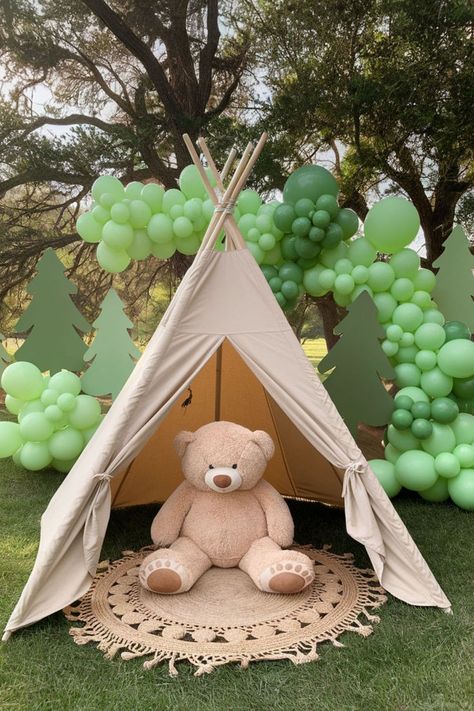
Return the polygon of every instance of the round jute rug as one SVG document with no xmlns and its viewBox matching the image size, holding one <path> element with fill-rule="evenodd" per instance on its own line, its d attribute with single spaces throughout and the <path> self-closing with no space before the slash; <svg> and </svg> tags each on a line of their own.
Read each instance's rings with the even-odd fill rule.
<svg viewBox="0 0 474 711">
<path fill-rule="evenodd" d="M 142 588 L 138 579 L 138 569 L 143 558 L 151 551 L 149 547 L 138 552 L 124 551 L 122 559 L 101 564 L 90 589 L 80 601 L 64 610 L 68 620 L 84 623 L 81 627 L 73 626 L 69 631 L 77 644 L 97 643 L 99 649 L 112 659 L 119 651 L 124 660 L 147 656 L 144 666 L 148 670 L 167 660 L 171 676 L 177 675 L 176 661 L 186 660 L 196 667 L 195 675 L 199 676 L 227 663 L 238 662 L 244 669 L 251 661 L 288 659 L 297 664 L 318 660 L 317 645 L 326 640 L 339 647 L 345 646 L 337 639 L 344 631 L 352 631 L 367 637 L 372 631 L 372 624 L 380 619 L 367 611 L 384 603 L 387 598 L 372 570 L 355 568 L 351 554 L 337 555 L 327 549 L 317 550 L 310 547 L 295 546 L 294 550 L 302 550 L 315 561 L 315 583 L 296 595 L 279 595 L 259 591 L 247 575 L 238 569 L 210 568 L 189 592 L 176 595 L 157 595 Z M 358 620 L 362 614 L 365 622 Z"/>
</svg>

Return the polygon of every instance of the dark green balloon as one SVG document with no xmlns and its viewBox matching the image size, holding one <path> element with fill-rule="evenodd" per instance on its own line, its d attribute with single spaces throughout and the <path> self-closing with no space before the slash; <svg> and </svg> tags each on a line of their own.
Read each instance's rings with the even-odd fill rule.
<svg viewBox="0 0 474 711">
<path fill-rule="evenodd" d="M 303 270 L 296 264 L 289 262 L 285 262 L 279 269 L 279 277 L 284 281 L 289 280 L 294 281 L 298 284 L 301 284 L 303 279 Z"/>
<path fill-rule="evenodd" d="M 298 256 L 306 259 L 310 259 L 314 258 L 319 255 L 321 249 L 319 245 L 304 237 L 296 237 L 295 248 Z"/>
<path fill-rule="evenodd" d="M 299 237 L 304 237 L 309 234 L 312 225 L 310 220 L 306 217 L 298 217 L 293 221 L 292 226 L 292 233 Z"/>
<path fill-rule="evenodd" d="M 456 403 L 451 399 L 447 397 L 441 397 L 433 400 L 431 404 L 431 415 L 433 419 L 442 424 L 449 424 L 455 420 L 459 413 L 459 409 Z"/>
<path fill-rule="evenodd" d="M 474 378 L 463 378 L 461 379 L 454 379 L 453 389 L 453 393 L 459 398 L 463 400 L 469 400 L 474 398 Z"/>
<path fill-rule="evenodd" d="M 290 261 L 294 261 L 298 259 L 298 255 L 295 248 L 296 238 L 294 235 L 284 236 L 280 243 L 281 252 L 284 259 Z"/>
<path fill-rule="evenodd" d="M 358 231 L 359 222 L 357 214 L 352 210 L 348 208 L 343 208 L 339 210 L 339 211 L 334 221 L 342 228 L 343 232 L 343 238 L 344 240 L 348 239 L 354 235 Z"/>
<path fill-rule="evenodd" d="M 308 236 L 310 240 L 316 243 L 322 242 L 322 241 L 325 237 L 325 233 L 323 229 L 313 226 L 310 230 Z"/>
<path fill-rule="evenodd" d="M 338 225 L 332 221 L 328 227 L 326 231 L 326 235 L 322 243 L 323 247 L 330 249 L 334 248 L 341 242 L 343 237 L 343 233 L 342 228 Z"/>
<path fill-rule="evenodd" d="M 431 436 L 433 429 L 431 422 L 425 419 L 421 418 L 416 418 L 413 422 L 411 426 L 411 433 L 418 439 L 423 440 L 428 438 Z"/>
<path fill-rule="evenodd" d="M 337 196 L 339 192 L 339 187 L 337 182 L 330 172 L 321 166 L 313 165 L 306 165 L 293 172 L 286 181 L 283 192 L 284 201 L 293 205 L 300 199 L 307 198 L 311 200 L 315 203 L 321 195 L 326 194 Z"/>
<path fill-rule="evenodd" d="M 415 401 L 410 397 L 406 395 L 401 395 L 395 398 L 394 403 L 394 410 L 402 409 L 411 411 L 411 409 Z"/>
<path fill-rule="evenodd" d="M 282 279 L 278 276 L 273 276 L 269 281 L 269 283 L 270 287 L 275 294 L 280 291 L 280 289 L 282 285 Z"/>
<path fill-rule="evenodd" d="M 314 212 L 312 218 L 312 222 L 314 226 L 324 230 L 328 227 L 331 221 L 331 216 L 327 211 L 323 210 L 318 210 Z"/>
<path fill-rule="evenodd" d="M 323 210 L 329 213 L 329 214 L 334 221 L 340 210 L 337 199 L 334 195 L 330 194 L 323 194 L 318 200 L 316 204 L 316 210 Z"/>
<path fill-rule="evenodd" d="M 278 303 L 283 310 L 287 305 L 287 301 L 282 293 L 280 291 L 276 293 L 275 292 L 275 297 Z"/>
<path fill-rule="evenodd" d="M 272 265 L 268 265 L 265 264 L 261 265 L 261 270 L 265 277 L 268 282 L 272 277 L 277 277 L 278 275 L 278 269 Z"/>
<path fill-rule="evenodd" d="M 404 430 L 409 428 L 413 421 L 413 417 L 411 413 L 407 410 L 403 409 L 398 409 L 393 411 L 391 421 L 395 428 L 399 430 Z"/>
<path fill-rule="evenodd" d="M 282 283 L 281 288 L 281 292 L 288 302 L 294 302 L 297 298 L 299 294 L 299 290 L 298 286 L 295 282 L 290 280 L 287 280 Z"/>
<path fill-rule="evenodd" d="M 450 321 L 445 323 L 443 327 L 445 331 L 446 335 L 446 342 L 448 341 L 460 339 L 470 339 L 471 335 L 470 331 L 466 324 L 462 322 L 458 321 Z"/>
<path fill-rule="evenodd" d="M 416 419 L 420 418 L 421 419 L 429 420 L 431 416 L 431 408 L 429 403 L 421 401 L 414 403 L 411 408 L 411 412 L 414 418 Z"/>
<path fill-rule="evenodd" d="M 285 233 L 291 233 L 291 226 L 296 217 L 295 211 L 292 206 L 286 203 L 280 203 L 273 213 L 273 221 L 276 227 L 280 230 Z"/>
<path fill-rule="evenodd" d="M 312 269 L 313 267 L 317 265 L 319 261 L 318 257 L 316 257 L 312 259 L 307 259 L 300 257 L 297 261 L 296 263 L 304 270 Z"/>
</svg>

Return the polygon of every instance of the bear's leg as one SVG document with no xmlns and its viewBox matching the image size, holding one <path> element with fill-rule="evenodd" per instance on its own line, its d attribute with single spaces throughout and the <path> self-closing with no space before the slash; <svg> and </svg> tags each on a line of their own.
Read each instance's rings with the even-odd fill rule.
<svg viewBox="0 0 474 711">
<path fill-rule="evenodd" d="M 212 563 L 208 557 L 190 538 L 180 536 L 170 547 L 157 550 L 146 557 L 141 564 L 139 576 L 141 584 L 150 591 L 163 594 L 174 594 L 188 591 L 200 576 L 211 567 Z"/>
<path fill-rule="evenodd" d="M 251 545 L 248 551 L 239 563 L 239 567 L 246 572 L 260 590 L 266 592 L 283 593 L 287 594 L 299 592 L 312 583 L 314 579 L 314 565 L 311 559 L 300 551 L 282 550 L 269 536 L 257 540 Z"/>
</svg>

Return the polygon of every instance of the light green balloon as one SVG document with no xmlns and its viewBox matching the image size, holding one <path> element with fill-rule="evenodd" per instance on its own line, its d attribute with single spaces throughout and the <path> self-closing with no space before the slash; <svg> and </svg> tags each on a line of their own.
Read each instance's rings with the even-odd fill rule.
<svg viewBox="0 0 474 711">
<path fill-rule="evenodd" d="M 147 233 L 152 242 L 156 244 L 164 244 L 168 243 L 172 240 L 174 235 L 173 228 L 173 222 L 169 216 L 161 213 L 159 213 L 152 216 L 147 227 Z"/>
<path fill-rule="evenodd" d="M 248 213 L 241 216 L 238 222 L 238 226 L 241 233 L 246 240 L 248 237 L 249 231 L 256 227 L 256 222 L 257 218 L 255 214 L 251 213 Z M 261 232 L 257 230 L 260 237 Z M 257 241 L 252 239 L 249 241 Z"/>
<path fill-rule="evenodd" d="M 71 470 L 77 459 L 66 460 L 68 461 L 63 460 L 53 459 L 51 465 L 54 469 L 61 473 L 67 473 Z"/>
<path fill-rule="evenodd" d="M 71 427 L 67 427 L 54 433 L 49 442 L 49 450 L 53 458 L 63 460 L 75 459 L 81 452 L 84 446 L 84 441 L 83 437 L 79 431 Z"/>
<path fill-rule="evenodd" d="M 283 257 L 282 257 L 280 244 L 277 243 L 271 250 L 266 251 L 264 255 L 263 264 L 272 265 L 280 265 L 283 261 Z"/>
<path fill-rule="evenodd" d="M 48 389 L 54 390 L 58 393 L 69 393 L 75 396 L 81 392 L 81 380 L 76 374 L 66 370 L 62 370 L 52 376 L 48 384 Z"/>
<path fill-rule="evenodd" d="M 197 168 L 194 164 L 190 164 L 182 170 L 178 181 L 180 189 L 187 199 L 196 198 L 194 197 L 201 198 L 205 196 L 206 190 Z"/>
<path fill-rule="evenodd" d="M 45 407 L 39 399 L 33 401 L 27 402 L 21 409 L 18 415 L 18 420 L 21 424 L 22 419 L 31 413 L 36 412 L 45 412 Z"/>
<path fill-rule="evenodd" d="M 202 199 L 196 197 L 186 201 L 186 202 L 183 208 L 183 215 L 193 222 L 194 224 L 203 217 L 203 203 Z"/>
<path fill-rule="evenodd" d="M 110 211 L 106 209 L 100 205 L 96 205 L 91 211 L 95 221 L 101 225 L 101 226 L 105 224 L 110 218 Z"/>
<path fill-rule="evenodd" d="M 69 413 L 74 409 L 76 402 L 76 397 L 70 393 L 63 393 L 59 395 L 57 402 L 58 407 L 64 412 Z"/>
<path fill-rule="evenodd" d="M 165 190 L 160 186 L 154 183 L 149 183 L 142 188 L 140 196 L 142 200 L 148 204 L 152 211 L 152 213 L 156 213 L 160 211 L 162 207 L 162 203 Z"/>
<path fill-rule="evenodd" d="M 130 217 L 130 223 L 134 229 L 142 229 L 146 227 L 151 218 L 152 214 L 150 206 L 142 199 L 131 200 L 129 205 Z"/>
<path fill-rule="evenodd" d="M 401 485 L 410 490 L 420 492 L 430 488 L 435 484 L 438 478 L 434 465 L 434 458 L 426 451 L 413 450 L 404 452 L 400 455 L 395 465 L 395 474 L 398 481 Z"/>
<path fill-rule="evenodd" d="M 241 192 L 238 199 L 237 204 L 241 214 L 251 213 L 256 215 L 259 209 L 262 204 L 262 201 L 259 195 L 256 191 L 250 189 L 246 189 Z"/>
<path fill-rule="evenodd" d="M 22 408 L 25 404 L 25 401 L 13 397 L 7 394 L 5 398 L 5 404 L 6 408 L 11 414 L 18 415 Z"/>
<path fill-rule="evenodd" d="M 391 462 L 383 459 L 375 459 L 368 462 L 371 468 L 385 492 L 391 499 L 401 491 L 401 485 L 397 480 L 395 474 L 395 467 Z"/>
<path fill-rule="evenodd" d="M 306 292 L 310 295 L 316 297 L 324 295 L 330 287 L 326 287 L 322 280 L 324 274 L 327 278 L 330 273 L 334 274 L 334 280 L 336 276 L 332 270 L 324 269 L 321 264 L 305 271 L 303 278 L 303 285 Z"/>
<path fill-rule="evenodd" d="M 401 451 L 397 450 L 390 442 L 385 446 L 384 454 L 385 458 L 390 462 L 394 465 L 401 454 Z"/>
<path fill-rule="evenodd" d="M 374 294 L 373 299 L 378 311 L 378 321 L 381 323 L 385 323 L 391 319 L 394 312 L 397 307 L 397 302 L 390 293 L 382 292 Z"/>
<path fill-rule="evenodd" d="M 403 346 L 399 343 L 399 348 L 397 356 L 397 362 L 405 364 L 414 364 L 418 353 L 418 349 L 415 345 L 409 346 Z"/>
<path fill-rule="evenodd" d="M 457 458 L 452 452 L 442 452 L 435 457 L 435 468 L 440 477 L 451 478 L 459 474 L 461 467 Z"/>
<path fill-rule="evenodd" d="M 19 425 L 20 429 L 20 434 L 23 441 L 31 441 L 35 442 L 48 440 L 51 436 L 53 432 L 53 427 L 51 423 L 44 413 L 38 412 L 36 413 L 31 413 L 24 417 Z"/>
<path fill-rule="evenodd" d="M 22 447 L 20 447 L 12 456 L 13 463 L 18 467 L 21 467 L 21 453 Z"/>
<path fill-rule="evenodd" d="M 45 407 L 56 403 L 58 396 L 58 391 L 47 387 L 41 395 L 40 399 L 42 403 Z"/>
<path fill-rule="evenodd" d="M 138 199 L 140 199 L 142 190 L 144 186 L 141 182 L 137 181 L 132 181 L 125 186 L 125 192 L 126 198 L 132 201 Z"/>
<path fill-rule="evenodd" d="M 474 446 L 466 443 L 464 444 L 460 444 L 455 447 L 453 452 L 454 456 L 458 459 L 461 468 L 470 468 L 474 467 Z"/>
<path fill-rule="evenodd" d="M 111 220 L 119 224 L 124 224 L 128 222 L 130 217 L 130 212 L 128 204 L 124 202 L 120 202 L 114 204 L 111 208 L 110 212 Z"/>
<path fill-rule="evenodd" d="M 432 421 L 432 434 L 421 442 L 422 449 L 435 457 L 442 453 L 448 452 L 452 452 L 455 447 L 456 443 L 454 432 L 450 426 Z"/>
<path fill-rule="evenodd" d="M 99 202 L 101 197 L 105 194 L 111 195 L 114 201 L 121 201 L 125 196 L 125 192 L 122 182 L 115 177 L 106 175 L 100 177 L 93 183 L 91 191 L 93 199 Z"/>
<path fill-rule="evenodd" d="M 462 469 L 458 476 L 448 481 L 448 488 L 449 494 L 454 503 L 461 508 L 468 511 L 474 511 L 474 469 L 469 468 L 467 469 Z"/>
<path fill-rule="evenodd" d="M 154 243 L 152 246 L 152 253 L 156 258 L 164 260 L 170 258 L 176 251 L 176 244 L 172 241 L 164 243 Z"/>
<path fill-rule="evenodd" d="M 397 353 L 399 349 L 399 347 L 398 343 L 385 339 L 382 343 L 381 345 L 382 349 L 387 357 L 394 357 Z"/>
<path fill-rule="evenodd" d="M 343 308 L 345 308 L 351 303 L 352 299 L 352 298 L 351 294 L 345 295 L 347 294 L 342 294 L 339 292 L 335 291 L 333 297 L 336 304 Z"/>
<path fill-rule="evenodd" d="M 395 324 L 391 324 L 386 327 L 386 335 L 389 340 L 396 343 L 399 343 L 403 335 L 403 331 L 400 326 Z"/>
<path fill-rule="evenodd" d="M 470 444 L 474 442 L 474 415 L 466 413 L 460 413 L 450 425 L 455 435 L 456 445 L 466 443 Z"/>
<path fill-rule="evenodd" d="M 368 281 L 369 277 L 369 269 L 362 265 L 358 265 L 353 268 L 351 273 L 353 278 L 356 285 L 360 285 L 364 284 Z"/>
<path fill-rule="evenodd" d="M 377 261 L 368 266 L 368 271 L 369 275 L 368 280 L 368 284 L 375 293 L 388 291 L 395 280 L 395 275 L 391 266 L 384 262 Z"/>
<path fill-rule="evenodd" d="M 396 307 L 392 315 L 392 322 L 400 326 L 405 331 L 413 332 L 423 323 L 423 311 L 417 306 L 410 303 L 403 303 Z"/>
<path fill-rule="evenodd" d="M 184 215 L 184 205 L 180 204 L 177 204 L 172 206 L 169 210 L 168 214 L 169 216 L 173 221 L 179 217 L 185 216 Z"/>
<path fill-rule="evenodd" d="M 429 488 L 419 492 L 420 496 L 424 499 L 430 502 L 437 503 L 441 503 L 449 499 L 448 483 L 445 478 L 439 477 L 435 484 Z"/>
<path fill-rule="evenodd" d="M 375 260 L 377 255 L 377 251 L 369 241 L 363 237 L 352 240 L 348 244 L 348 258 L 350 259 L 354 266 L 361 265 L 368 268 Z"/>
<path fill-rule="evenodd" d="M 431 270 L 422 268 L 418 270 L 413 280 L 414 285 L 416 290 L 421 290 L 426 292 L 431 293 L 435 287 L 436 283 L 436 276 Z"/>
<path fill-rule="evenodd" d="M 125 270 L 129 265 L 131 260 L 126 251 L 113 249 L 104 242 L 101 242 L 97 247 L 96 255 L 99 265 L 106 271 L 110 273 L 119 273 Z M 133 241 L 133 231 L 131 227 L 132 233 L 132 243 Z"/>
<path fill-rule="evenodd" d="M 271 250 L 275 247 L 276 243 L 275 236 L 271 233 L 268 232 L 261 235 L 259 239 L 258 243 L 261 249 L 265 252 L 267 252 Z"/>
<path fill-rule="evenodd" d="M 340 242 L 337 246 L 331 249 L 322 249 L 320 256 L 320 263 L 324 266 L 329 269 L 334 269 L 336 262 L 340 259 L 348 257 L 349 253 L 349 248 L 345 242 Z"/>
<path fill-rule="evenodd" d="M 431 305 L 431 301 L 429 293 L 421 290 L 416 290 L 413 294 L 410 300 L 412 303 L 420 307 L 424 311 L 429 309 Z"/>
<path fill-rule="evenodd" d="M 173 188 L 165 191 L 162 202 L 162 209 L 164 213 L 169 213 L 170 209 L 175 205 L 180 205 L 184 206 L 186 199 L 185 195 L 178 189 Z"/>
<path fill-rule="evenodd" d="M 364 233 L 367 240 L 379 251 L 391 254 L 398 252 L 411 242 L 417 235 L 420 225 L 419 215 L 414 205 L 403 197 L 391 196 L 383 199 L 374 205 L 369 211 L 364 222 Z"/>
<path fill-rule="evenodd" d="M 395 299 L 400 302 L 408 302 L 413 297 L 414 293 L 414 288 L 413 284 L 411 280 L 407 278 L 397 278 L 392 285 L 390 289 L 390 292 Z"/>
<path fill-rule="evenodd" d="M 325 268 L 319 274 L 319 284 L 321 289 L 327 290 L 331 289 L 334 285 L 336 277 L 336 274 L 334 270 Z"/>
<path fill-rule="evenodd" d="M 334 270 L 338 276 L 343 274 L 351 275 L 353 268 L 352 262 L 348 258 L 344 258 L 338 260 L 335 265 Z"/>
<path fill-rule="evenodd" d="M 110 219 L 103 227 L 102 234 L 103 241 L 111 250 L 122 251 L 127 249 L 132 244 L 134 235 L 133 229 L 130 224 L 120 224 Z M 98 250 L 100 248 L 103 243 L 99 243 Z"/>
<path fill-rule="evenodd" d="M 81 394 L 76 397 L 75 400 L 74 408 L 69 415 L 69 421 L 71 426 L 76 429 L 79 430 L 87 429 L 97 424 L 101 414 L 101 406 L 97 399 L 89 395 Z"/>
<path fill-rule="evenodd" d="M 403 347 L 408 347 L 414 345 L 415 341 L 414 334 L 410 332 L 404 332 L 402 337 L 400 340 L 400 346 Z"/>
<path fill-rule="evenodd" d="M 423 318 L 423 323 L 436 323 L 442 326 L 445 322 L 445 319 L 442 313 L 436 308 L 431 308 L 424 311 Z"/>
<path fill-rule="evenodd" d="M 431 370 L 423 372 L 421 378 L 421 387 L 431 398 L 445 397 L 451 393 L 453 386 L 453 379 L 441 371 L 439 367 L 436 367 Z"/>
<path fill-rule="evenodd" d="M 76 224 L 76 228 L 78 233 L 83 240 L 89 243 L 99 243 L 102 237 L 102 224 L 99 223 L 90 212 L 85 212 L 78 217 Z"/>
<path fill-rule="evenodd" d="M 31 363 L 24 361 L 18 361 L 7 366 L 3 372 L 1 379 L 1 385 L 7 394 L 20 400 L 27 401 L 31 401 L 39 398 L 44 388 L 44 382 L 43 377 L 39 369 Z"/>
<path fill-rule="evenodd" d="M 422 371 L 428 371 L 433 369 L 436 365 L 437 361 L 436 354 L 431 350 L 420 350 L 415 357 L 415 362 L 418 368 Z"/>
<path fill-rule="evenodd" d="M 466 378 L 474 376 L 474 342 L 466 339 L 456 339 L 447 342 L 443 345 L 438 354 L 438 366 L 446 375 L 457 378 Z"/>
<path fill-rule="evenodd" d="M 0 422 L 0 458 L 5 458 L 13 456 L 18 449 L 22 446 L 23 442 L 20 432 L 20 425 L 17 423 L 3 421 L 5 422 Z"/>
<path fill-rule="evenodd" d="M 390 259 L 390 265 L 394 271 L 396 278 L 407 278 L 413 281 L 420 267 L 420 258 L 414 250 L 406 248 L 393 255 Z"/>
<path fill-rule="evenodd" d="M 52 458 L 47 442 L 27 442 L 21 447 L 20 459 L 21 465 L 26 469 L 33 471 L 38 471 L 50 465 Z"/>
<path fill-rule="evenodd" d="M 445 330 L 439 324 L 433 323 L 424 323 L 415 331 L 415 342 L 420 349 L 431 351 L 437 351 L 444 344 L 446 337 Z"/>
<path fill-rule="evenodd" d="M 396 376 L 395 381 L 396 385 L 401 388 L 414 386 L 417 387 L 420 383 L 421 375 L 420 371 L 414 363 L 402 363 L 394 367 Z"/>
<path fill-rule="evenodd" d="M 193 233 L 187 237 L 183 238 L 176 237 L 175 243 L 177 251 L 183 254 L 188 255 L 194 255 L 198 250 L 200 245 L 200 241 L 197 235 Z"/>
<path fill-rule="evenodd" d="M 420 449 L 420 445 L 418 439 L 414 437 L 410 430 L 397 430 L 394 426 L 390 424 L 387 431 L 387 437 L 390 444 L 396 449 L 401 452 L 405 452 Z"/>
<path fill-rule="evenodd" d="M 134 238 L 132 243 L 126 250 L 131 259 L 140 261 L 146 259 L 151 254 L 152 248 L 152 243 L 146 231 L 142 229 L 138 230 L 134 230 Z"/>
<path fill-rule="evenodd" d="M 415 402 L 422 402 L 429 403 L 429 397 L 421 388 L 417 387 L 405 387 L 398 391 L 395 396 L 395 400 L 402 396 L 407 396 L 411 398 Z"/>
<path fill-rule="evenodd" d="M 192 236 L 194 230 L 192 222 L 186 217 L 182 216 L 183 217 L 179 217 L 173 221 L 173 232 L 176 237 L 183 240 Z M 177 247 L 179 251 L 181 251 L 178 244 L 177 242 Z"/>
<path fill-rule="evenodd" d="M 67 418 L 61 409 L 55 404 L 46 406 L 44 414 L 51 423 L 57 428 L 58 424 L 64 426 L 67 422 Z"/>
</svg>

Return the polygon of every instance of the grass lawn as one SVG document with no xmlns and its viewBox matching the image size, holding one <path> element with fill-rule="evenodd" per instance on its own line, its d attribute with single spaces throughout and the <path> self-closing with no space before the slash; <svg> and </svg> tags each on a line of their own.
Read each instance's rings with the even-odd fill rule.
<svg viewBox="0 0 474 711">
<path fill-rule="evenodd" d="M 303 349 L 306 355 L 315 369 L 317 369 L 318 364 L 327 353 L 327 348 L 325 339 L 320 338 L 318 339 L 307 339 L 303 345 Z"/>
<path fill-rule="evenodd" d="M 0 708 L 4 711 L 20 710 L 135 711 L 141 709 L 184 711 L 283 711 L 316 709 L 323 711 L 367 709 L 371 711 L 457 710 L 472 709 L 472 661 L 474 653 L 472 618 L 474 554 L 474 516 L 447 504 L 435 505 L 407 496 L 396 501 L 397 507 L 452 602 L 455 616 L 449 616 L 436 609 L 415 609 L 392 598 L 380 610 L 382 621 L 368 639 L 347 632 L 342 638 L 347 647 L 338 650 L 329 644 L 318 647 L 321 657 L 318 662 L 296 667 L 286 661 L 251 664 L 247 672 L 228 665 L 203 678 L 195 678 L 189 666 L 181 665 L 179 677 L 171 680 L 164 666 L 145 672 L 140 661 L 106 661 L 94 646 L 77 647 L 68 633 L 68 624 L 59 613 L 15 635 L 0 649 Z M 19 470 L 3 460 L 0 464 L 0 561 L 0 625 L 4 626 L 33 564 L 37 543 L 40 515 L 63 476 L 56 473 L 32 473 Z M 368 565 L 363 549 L 345 535 L 343 512 L 314 504 L 291 502 L 297 528 L 297 540 L 318 546 L 332 542 L 334 552 L 354 551 L 358 565 Z M 104 557 L 118 558 L 121 550 L 147 544 L 154 506 L 113 512 L 105 544 Z"/>
</svg>

